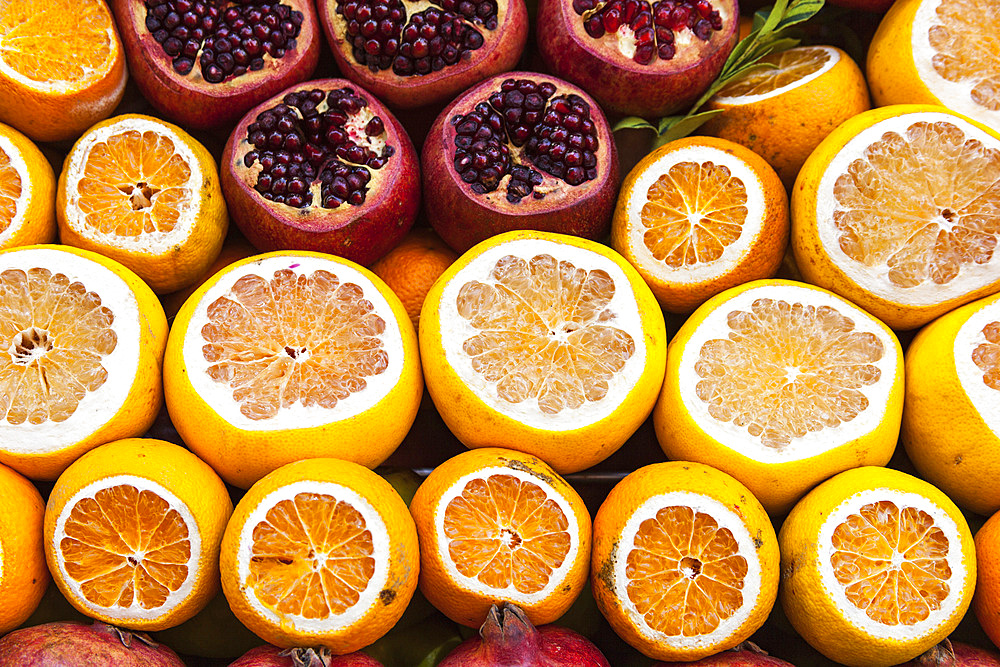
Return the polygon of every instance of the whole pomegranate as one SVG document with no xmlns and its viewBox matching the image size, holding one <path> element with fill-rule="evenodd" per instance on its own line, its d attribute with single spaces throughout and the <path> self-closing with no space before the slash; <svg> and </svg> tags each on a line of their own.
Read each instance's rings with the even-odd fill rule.
<svg viewBox="0 0 1000 667">
<path fill-rule="evenodd" d="M 564 233 L 594 239 L 604 236 L 610 223 L 618 187 L 618 156 L 609 126 L 599 106 L 582 90 L 559 79 L 538 73 L 513 72 L 489 78 L 457 98 L 438 116 L 424 142 L 422 153 L 422 172 L 427 218 L 443 240 L 460 253 L 490 236 L 519 228 Z"/>
<path fill-rule="evenodd" d="M 228 666 L 231 667 L 383 667 L 380 662 L 363 653 L 357 652 L 346 655 L 336 656 L 332 655 L 328 649 L 298 648 L 284 649 L 268 644 L 253 648 Z"/>
<path fill-rule="evenodd" d="M 739 10 L 737 0 L 540 0 L 538 15 L 538 46 L 544 60 L 553 73 L 585 89 L 610 111 L 647 117 L 664 116 L 689 106 L 704 92 L 719 73 L 738 39 Z"/>
<path fill-rule="evenodd" d="M 484 624 L 481 628 L 479 638 L 473 637 L 460 644 L 440 663 L 438 667 L 609 667 L 609 663 L 593 643 L 572 630 L 552 625 L 544 625 L 536 629 L 518 606 L 504 602 L 501 606 L 493 605 Z"/>
<path fill-rule="evenodd" d="M 292 85 L 310 77 L 317 66 L 321 40 L 313 0 L 111 0 L 130 73 L 144 97 L 163 115 L 185 126 L 204 129 L 231 125 L 251 107 Z"/>
<path fill-rule="evenodd" d="M 317 0 L 320 19 L 339 68 L 345 77 L 361 85 L 395 108 L 408 109 L 445 102 L 472 85 L 492 75 L 512 69 L 521 57 L 528 35 L 528 19 L 524 0 L 342 0 Z"/>
<path fill-rule="evenodd" d="M 92 624 L 73 622 L 53 622 L 21 629 L 10 633 L 0 639 L 0 665 L 28 667 L 185 667 L 183 663 L 173 650 L 153 641 L 145 634 L 132 632 L 96 621 Z"/>
<path fill-rule="evenodd" d="M 899 667 L 1000 667 L 1000 655 L 995 652 L 977 648 L 963 643 L 946 640 L 935 646 L 917 658 Z"/>
<path fill-rule="evenodd" d="M 231 217 L 249 241 L 261 251 L 285 249 L 312 250 L 335 254 L 368 266 L 402 239 L 412 225 L 420 206 L 420 177 L 416 153 L 408 136 L 387 108 L 368 92 L 341 78 L 305 82 L 253 108 L 239 123 L 227 142 L 222 159 L 221 182 Z"/>
<path fill-rule="evenodd" d="M 795 667 L 791 663 L 769 656 L 759 648 L 747 642 L 731 650 L 726 651 L 692 662 L 657 662 L 652 667 Z"/>
</svg>

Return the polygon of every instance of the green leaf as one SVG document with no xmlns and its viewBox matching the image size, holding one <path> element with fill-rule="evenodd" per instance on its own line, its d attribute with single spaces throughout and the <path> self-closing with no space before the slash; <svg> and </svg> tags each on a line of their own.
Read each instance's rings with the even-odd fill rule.
<svg viewBox="0 0 1000 667">
<path fill-rule="evenodd" d="M 783 17 L 788 5 L 788 0 L 777 0 L 774 5 L 770 10 L 759 31 L 761 36 L 765 37 L 772 33 Z"/>
<path fill-rule="evenodd" d="M 660 119 L 658 126 L 657 132 L 662 135 L 672 127 L 685 119 L 688 115 L 675 115 L 673 116 L 667 116 Z"/>
<path fill-rule="evenodd" d="M 788 27 L 805 21 L 815 16 L 824 5 L 824 0 L 792 0 L 790 5 L 777 24 L 776 31 L 782 30 Z"/>
<path fill-rule="evenodd" d="M 626 129 L 647 129 L 658 133 L 658 127 L 641 117 L 629 116 L 618 121 L 613 128 L 613 131 L 616 131 Z"/>
<path fill-rule="evenodd" d="M 710 119 L 723 112 L 720 108 L 701 112 L 682 117 L 679 121 L 669 126 L 666 131 L 662 131 L 656 142 L 657 147 L 674 140 L 682 138 L 689 135 Z"/>
</svg>

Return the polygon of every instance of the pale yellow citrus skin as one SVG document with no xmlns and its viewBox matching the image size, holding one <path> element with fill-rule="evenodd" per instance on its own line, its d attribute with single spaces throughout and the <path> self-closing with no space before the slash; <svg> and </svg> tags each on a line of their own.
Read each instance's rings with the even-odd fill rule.
<svg viewBox="0 0 1000 667">
<path fill-rule="evenodd" d="M 887 464 L 896 446 L 903 404 L 903 354 L 895 334 L 882 324 L 883 329 L 895 346 L 898 360 L 885 413 L 877 428 L 837 447 L 808 458 L 778 463 L 764 463 L 745 456 L 711 436 L 693 419 L 680 394 L 680 361 L 687 343 L 701 322 L 714 310 L 725 307 L 727 301 L 747 290 L 764 285 L 794 285 L 824 292 L 820 287 L 779 279 L 750 282 L 722 293 L 711 299 L 688 318 L 671 341 L 668 354 L 666 375 L 660 396 L 653 413 L 653 423 L 660 446 L 669 459 L 701 462 L 718 468 L 745 483 L 771 515 L 778 516 L 783 514 L 815 485 L 838 472 L 858 466 Z"/>
<path fill-rule="evenodd" d="M 988 516 L 1000 509 L 1000 435 L 989 427 L 969 397 L 957 374 L 954 345 L 957 332 L 973 314 L 1000 301 L 1000 295 L 994 295 L 962 306 L 938 318 L 920 330 L 908 347 L 906 354 L 906 386 L 901 435 L 907 454 L 922 478 L 936 485 L 961 507 Z"/>
<path fill-rule="evenodd" d="M 31 192 L 18 229 L 9 230 L 10 236 L 0 245 L 0 249 L 27 245 L 51 243 L 56 240 L 55 188 L 55 176 L 51 165 L 36 145 L 26 136 L 12 127 L 0 123 L 0 135 L 11 142 L 26 166 L 27 174 L 21 174 L 21 189 L 29 188 Z"/>
<path fill-rule="evenodd" d="M 213 157 L 204 146 L 180 127 L 159 119 L 139 114 L 127 114 L 110 118 L 94 125 L 77 141 L 67 155 L 58 182 L 56 207 L 60 241 L 65 244 L 98 252 L 118 261 L 137 273 L 157 294 L 166 294 L 188 287 L 202 277 L 219 255 L 228 230 L 228 213 L 221 189 L 217 165 Z M 121 133 L 129 130 L 129 120 L 141 120 L 155 123 L 171 131 L 194 153 L 202 175 L 202 182 L 191 184 L 191 191 L 197 195 L 195 221 L 186 239 L 163 252 L 141 252 L 93 238 L 74 229 L 69 222 L 67 204 L 79 184 L 68 182 L 68 167 L 82 149 L 80 143 L 96 130 L 109 126 L 120 126 Z"/>
<path fill-rule="evenodd" d="M 438 552 L 440 544 L 436 538 L 436 506 L 442 497 L 460 478 L 479 469 L 503 467 L 527 472 L 552 486 L 572 507 L 575 516 L 567 517 L 570 531 L 575 532 L 579 540 L 577 558 L 559 586 L 548 596 L 532 604 L 517 603 L 535 626 L 552 623 L 564 614 L 578 597 L 587 580 L 591 547 L 591 522 L 589 513 L 581 497 L 568 483 L 537 457 L 508 449 L 496 448 L 481 448 L 462 453 L 437 466 L 419 487 L 410 504 L 410 510 L 418 530 L 421 557 L 420 590 L 434 606 L 454 621 L 476 629 L 485 622 L 491 605 L 505 601 L 471 589 L 456 581 L 448 574 Z"/>
<path fill-rule="evenodd" d="M 764 509 L 748 488 L 731 476 L 712 467 L 694 462 L 673 461 L 647 465 L 631 473 L 614 487 L 603 502 L 594 519 L 591 565 L 591 587 L 599 608 L 619 637 L 650 658 L 667 661 L 693 661 L 733 647 L 750 637 L 767 619 L 776 600 L 779 576 L 779 558 L 778 543 L 772 523 Z M 761 584 L 752 611 L 742 624 L 728 635 L 694 646 L 673 645 L 667 642 L 656 642 L 641 634 L 615 591 L 614 576 L 615 563 L 628 555 L 620 541 L 625 525 L 633 514 L 648 500 L 660 494 L 672 491 L 684 491 L 714 499 L 741 517 L 754 542 L 756 554 L 740 554 L 746 557 L 757 556 L 761 571 Z"/>
<path fill-rule="evenodd" d="M 46 248 L 69 253 L 92 260 L 119 276 L 131 289 L 136 298 L 139 311 L 141 336 L 138 368 L 127 398 L 114 416 L 104 424 L 96 425 L 93 432 L 79 441 L 67 443 L 61 448 L 37 454 L 4 451 L 0 442 L 0 461 L 34 480 L 54 480 L 74 461 L 87 451 L 110 441 L 143 435 L 155 421 L 163 402 L 163 391 L 161 371 L 168 330 L 166 317 L 157 297 L 143 281 L 130 270 L 113 260 L 90 251 L 61 245 L 36 245 L 0 251 L 0 265 L 4 254 L 37 248 Z M 55 272 L 60 269 L 56 267 L 46 267 Z M 99 290 L 99 286 L 87 287 Z"/>
<path fill-rule="evenodd" d="M 854 137 L 865 129 L 885 119 L 908 114 L 927 112 L 948 114 L 973 125 L 1000 141 L 1000 132 L 974 120 L 938 106 L 911 104 L 899 104 L 870 110 L 853 117 L 832 131 L 808 158 L 800 171 L 791 195 L 791 245 L 799 270 L 806 281 L 832 291 L 850 300 L 884 322 L 895 330 L 907 330 L 919 327 L 960 305 L 1000 290 L 1000 273 L 993 282 L 958 296 L 926 305 L 913 305 L 883 297 L 873 293 L 850 278 L 834 264 L 819 237 L 819 225 L 831 225 L 833 221 L 818 221 L 816 210 L 818 186 L 830 161 Z M 905 298 L 905 291 L 901 290 L 901 296 Z"/>
<path fill-rule="evenodd" d="M 607 246 L 582 238 L 552 233 L 520 230 L 496 235 L 471 248 L 444 271 L 428 292 L 420 316 L 419 339 L 425 380 L 429 394 L 448 428 L 467 448 L 500 447 L 513 449 L 537 456 L 561 474 L 576 472 L 594 465 L 618 450 L 649 415 L 661 385 L 666 356 L 666 329 L 662 312 L 652 293 L 641 277 L 624 258 Z M 470 389 L 446 359 L 439 312 L 442 293 L 446 284 L 475 257 L 489 249 L 513 240 L 538 238 L 594 251 L 615 262 L 627 276 L 639 308 L 647 355 L 641 378 L 615 411 L 605 418 L 573 430 L 551 431 L 532 427 L 491 408 Z"/>
<path fill-rule="evenodd" d="M 373 643 L 392 628 L 406 609 L 417 587 L 420 561 L 417 532 L 405 502 L 386 480 L 364 467 L 345 460 L 318 458 L 288 464 L 272 472 L 253 485 L 236 506 L 223 538 L 220 562 L 223 591 L 233 612 L 240 621 L 265 641 L 286 648 L 301 646 L 325 646 L 336 654 L 350 653 Z M 250 515 L 268 495 L 286 486 L 303 481 L 331 482 L 351 489 L 369 503 L 379 515 L 387 528 L 390 541 L 390 553 L 374 553 L 373 558 L 384 559 L 389 566 L 386 586 L 356 621 L 337 630 L 311 632 L 296 629 L 289 618 L 279 625 L 261 616 L 249 603 L 245 582 L 241 581 L 238 571 L 238 554 L 240 535 Z"/>
<path fill-rule="evenodd" d="M 185 448 L 162 440 L 143 438 L 129 438 L 109 443 L 84 455 L 61 475 L 50 494 L 45 512 L 45 555 L 56 584 L 69 602 L 83 614 L 109 623 L 136 630 L 155 631 L 173 627 L 191 618 L 209 603 L 219 590 L 219 551 L 223 534 L 233 509 L 225 484 L 209 466 Z M 78 596 L 70 589 L 57 564 L 62 557 L 55 541 L 56 522 L 60 514 L 71 509 L 66 505 L 74 495 L 89 484 L 117 475 L 127 475 L 152 481 L 173 493 L 190 511 L 197 525 L 187 527 L 191 533 L 199 532 L 202 553 L 188 575 L 196 578 L 188 596 L 168 611 L 153 610 L 147 615 L 124 620 L 111 617 Z"/>
<path fill-rule="evenodd" d="M 307 251 L 280 251 L 251 257 L 233 263 L 203 283 L 179 310 L 172 324 L 164 362 L 164 391 L 171 420 L 185 443 L 212 466 L 227 482 L 241 488 L 248 488 L 263 476 L 285 464 L 304 459 L 334 457 L 348 460 L 373 468 L 382 463 L 401 443 L 416 416 L 422 395 L 423 383 L 416 335 L 402 303 L 382 281 L 367 269 L 338 257 Z M 189 324 L 196 305 L 219 278 L 234 269 L 267 257 L 281 256 L 318 257 L 347 264 L 370 279 L 389 304 L 402 336 L 404 361 L 400 380 L 379 402 L 351 418 L 313 427 L 255 431 L 238 428 L 219 415 L 195 390 L 189 378 L 183 347 L 185 336 L 200 336 L 200 331 L 189 331 Z"/>
<path fill-rule="evenodd" d="M 43 544 L 43 519 L 45 504 L 40 493 L 30 481 L 7 466 L 0 465 L 0 634 L 4 634 L 18 627 L 28 619 L 38 606 L 49 584 L 50 576 L 46 565 Z"/>
</svg>

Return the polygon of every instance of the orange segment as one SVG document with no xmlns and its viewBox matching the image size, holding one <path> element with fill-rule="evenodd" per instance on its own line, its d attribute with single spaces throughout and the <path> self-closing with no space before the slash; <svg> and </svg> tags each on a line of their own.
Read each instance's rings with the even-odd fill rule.
<svg viewBox="0 0 1000 667">
<path fill-rule="evenodd" d="M 472 360 L 472 368 L 495 386 L 500 398 L 512 404 L 535 398 L 542 413 L 556 414 L 566 408 L 579 408 L 587 402 L 599 401 L 606 395 L 610 381 L 636 350 L 631 334 L 608 324 L 612 314 L 606 309 L 615 294 L 615 283 L 605 270 L 587 271 L 547 254 L 540 254 L 528 260 L 511 255 L 500 258 L 491 273 L 496 285 L 473 280 L 462 285 L 457 298 L 458 314 L 481 333 L 465 340 L 461 348 Z"/>
<path fill-rule="evenodd" d="M 501 590 L 512 587 L 522 594 L 534 594 L 544 589 L 548 584 L 553 571 L 561 566 L 570 550 L 569 522 L 559 505 L 539 486 L 510 475 L 493 474 L 485 479 L 474 479 L 468 482 L 458 496 L 449 502 L 444 514 L 444 531 L 448 541 L 448 552 L 454 565 L 462 575 L 476 579 L 490 588 Z"/>
<path fill-rule="evenodd" d="M 88 602 L 101 607 L 139 607 L 149 610 L 163 606 L 171 592 L 177 591 L 187 581 L 192 550 L 188 527 L 180 513 L 156 493 L 125 484 L 98 490 L 93 496 L 81 499 L 72 507 L 65 524 L 65 536 L 59 543 L 58 547 L 65 562 L 66 572 L 80 587 L 81 594 Z"/>
<path fill-rule="evenodd" d="M 935 14 L 934 21 L 928 29 L 928 40 L 934 53 L 931 63 L 935 71 L 947 81 L 971 83 L 971 98 L 977 104 L 991 111 L 1000 111 L 1000 7 L 994 3 L 969 0 L 941 0 Z"/>
<path fill-rule="evenodd" d="M 267 512 L 266 518 L 253 528 L 248 583 L 261 603 L 279 614 L 290 614 L 312 619 L 322 619 L 342 614 L 357 603 L 374 575 L 376 566 L 373 539 L 363 516 L 348 503 L 326 494 L 312 493 L 299 493 L 293 499 L 280 501 Z"/>
<path fill-rule="evenodd" d="M 973 351 L 973 360 L 977 367 L 984 371 L 983 380 L 986 385 L 993 389 L 1000 391 L 1000 322 L 995 321 L 989 323 L 982 332 L 987 341 L 980 344 Z"/>
<path fill-rule="evenodd" d="M 299 402 L 304 406 L 336 407 L 337 403 L 366 388 L 366 378 L 380 374 L 388 367 L 389 359 L 381 338 L 387 325 L 371 302 L 363 298 L 363 288 L 351 282 L 342 283 L 334 273 L 319 269 L 310 275 L 298 274 L 291 268 L 276 271 L 271 281 L 252 273 L 238 279 L 228 294 L 217 299 L 208 306 L 208 323 L 202 328 L 201 335 L 207 343 L 203 348 L 204 359 L 210 363 L 207 372 L 212 379 L 230 386 L 242 414 L 251 419 L 266 419 Z"/>
<path fill-rule="evenodd" d="M 732 82 L 720 90 L 717 95 L 721 97 L 730 97 L 764 95 L 793 84 L 820 70 L 832 58 L 825 49 L 804 47 L 771 54 L 765 57 L 760 61 L 775 66 L 754 71 Z"/>
<path fill-rule="evenodd" d="M 10 157 L 0 147 L 0 235 L 8 228 L 17 212 L 17 203 L 22 194 L 22 187 L 21 176 L 11 163 Z"/>
</svg>

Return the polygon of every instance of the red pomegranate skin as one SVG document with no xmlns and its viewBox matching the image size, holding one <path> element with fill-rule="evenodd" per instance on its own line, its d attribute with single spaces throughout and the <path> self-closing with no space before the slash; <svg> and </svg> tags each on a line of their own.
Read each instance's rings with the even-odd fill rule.
<svg viewBox="0 0 1000 667">
<path fill-rule="evenodd" d="M 319 19 L 338 68 L 344 76 L 370 91 L 394 109 L 407 110 L 425 106 L 443 104 L 462 91 L 495 74 L 508 71 L 515 67 L 523 54 L 529 31 L 528 14 L 524 0 L 499 0 L 498 27 L 491 31 L 477 26 L 487 39 L 482 47 L 470 52 L 470 56 L 440 70 L 425 75 L 399 76 L 390 69 L 373 72 L 365 65 L 359 63 L 352 57 L 352 46 L 343 33 L 335 31 L 337 0 L 317 0 Z"/>
<path fill-rule="evenodd" d="M 229 665 L 229 667 L 296 667 L 293 658 L 289 655 L 280 655 L 287 650 L 266 643 L 249 651 Z M 300 663 L 312 667 L 383 667 L 382 663 L 361 652 L 338 656 L 328 656 L 322 657 L 310 651 L 311 655 L 306 655 Z M 310 662 L 303 661 L 311 658 Z"/>
<path fill-rule="evenodd" d="M 950 642 L 937 645 L 919 657 L 899 667 L 1000 667 L 1000 654 L 993 651 L 982 649 L 958 642 Z"/>
<path fill-rule="evenodd" d="M 594 99 L 581 89 L 555 77 L 538 73 L 514 71 L 492 77 L 462 94 L 439 114 L 425 140 L 421 156 L 421 166 L 426 215 L 432 227 L 456 252 L 463 253 L 474 245 L 492 236 L 509 231 L 524 229 L 561 233 L 595 240 L 606 236 L 618 193 L 619 171 L 617 148 L 604 114 Z M 604 159 L 598 162 L 598 177 L 579 186 L 570 186 L 550 176 L 546 176 L 546 185 L 552 184 L 556 189 L 539 200 L 527 195 L 518 205 L 510 205 L 495 191 L 497 203 L 473 192 L 454 169 L 456 127 L 451 122 L 454 116 L 472 111 L 476 104 L 484 101 L 507 79 L 530 79 L 537 82 L 550 82 L 557 86 L 556 96 L 565 93 L 577 93 L 590 107 L 592 116 Z"/>
<path fill-rule="evenodd" d="M 727 651 L 692 662 L 656 662 L 653 667 L 796 667 L 790 663 L 757 651 L 741 649 L 737 650 Z"/>
<path fill-rule="evenodd" d="M 458 646 L 440 663 L 438 667 L 610 667 L 608 661 L 596 646 L 583 636 L 569 629 L 553 625 L 545 625 L 535 628 L 516 605 L 504 603 L 503 610 L 494 604 L 480 632 L 480 637 L 472 637 Z"/>
<path fill-rule="evenodd" d="M 302 13 L 304 18 L 294 49 L 288 49 L 281 59 L 265 58 L 265 67 L 221 83 L 212 84 L 205 81 L 197 67 L 188 75 L 181 75 L 173 69 L 172 62 L 145 26 L 146 9 L 144 0 L 109 0 L 123 44 L 130 76 L 144 97 L 165 117 L 185 127 L 196 129 L 231 127 L 248 109 L 294 84 L 310 77 L 318 65 L 321 44 L 320 29 L 313 0 L 280 0 Z"/>
<path fill-rule="evenodd" d="M 375 97 L 352 82 L 342 79 L 321 79 L 302 83 L 283 91 L 249 111 L 241 120 L 229 138 L 222 157 L 221 184 L 231 218 L 250 242 L 261 251 L 292 249 L 323 252 L 343 257 L 367 267 L 399 242 L 412 226 L 420 208 L 421 194 L 419 161 L 411 140 L 393 114 Z M 323 209 L 316 207 L 299 208 L 271 203 L 254 190 L 249 170 L 243 165 L 243 155 L 252 147 L 247 140 L 247 127 L 261 111 L 275 107 L 287 93 L 317 89 L 327 91 L 349 87 L 366 99 L 372 112 L 384 121 L 387 143 L 396 147 L 396 152 L 379 171 L 379 187 L 370 187 L 364 204 L 357 206 L 344 204 L 334 209 Z"/>
<path fill-rule="evenodd" d="M 670 61 L 654 60 L 650 65 L 641 65 L 609 49 L 600 41 L 589 37 L 583 29 L 582 19 L 573 9 L 571 0 L 539 0 L 537 21 L 539 50 L 546 64 L 554 74 L 583 88 L 595 98 L 610 112 L 639 116 L 652 119 L 677 112 L 690 106 L 716 78 L 738 39 L 738 0 L 712 0 L 712 6 L 724 8 L 729 19 L 711 41 L 699 46 L 698 50 L 685 56 L 681 51 Z"/>
<path fill-rule="evenodd" d="M 153 642 L 146 635 L 128 632 L 100 622 L 89 624 L 73 622 L 51 622 L 14 631 L 0 639 L 0 665 L 23 667 L 184 667 L 184 664 L 174 651 L 164 645 Z"/>
</svg>

